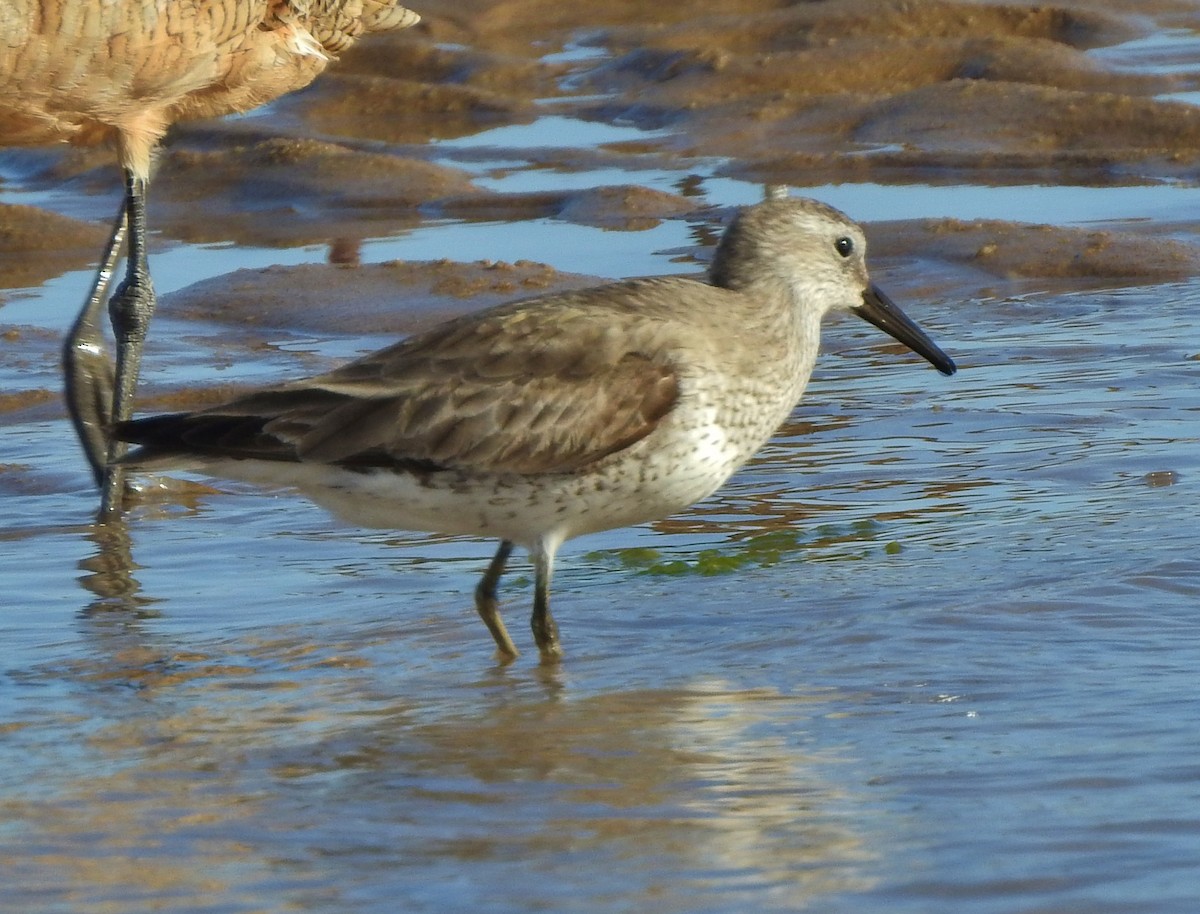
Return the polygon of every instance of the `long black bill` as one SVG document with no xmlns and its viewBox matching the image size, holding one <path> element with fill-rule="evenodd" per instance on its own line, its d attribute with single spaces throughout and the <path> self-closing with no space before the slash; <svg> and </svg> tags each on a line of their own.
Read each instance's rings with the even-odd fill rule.
<svg viewBox="0 0 1200 914">
<path fill-rule="evenodd" d="M 957 368 L 953 360 L 940 349 L 915 322 L 905 315 L 895 303 L 873 283 L 863 294 L 863 304 L 854 309 L 856 314 L 890 335 L 930 362 L 938 371 L 948 376 L 954 374 Z"/>
</svg>

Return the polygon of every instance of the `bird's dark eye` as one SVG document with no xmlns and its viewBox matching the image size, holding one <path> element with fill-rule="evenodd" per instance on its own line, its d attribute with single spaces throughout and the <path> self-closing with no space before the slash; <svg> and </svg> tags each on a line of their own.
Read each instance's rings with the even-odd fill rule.
<svg viewBox="0 0 1200 914">
<path fill-rule="evenodd" d="M 844 258 L 848 258 L 854 251 L 854 243 L 851 238 L 843 236 L 839 238 L 835 241 L 835 247 L 838 253 Z"/>
</svg>

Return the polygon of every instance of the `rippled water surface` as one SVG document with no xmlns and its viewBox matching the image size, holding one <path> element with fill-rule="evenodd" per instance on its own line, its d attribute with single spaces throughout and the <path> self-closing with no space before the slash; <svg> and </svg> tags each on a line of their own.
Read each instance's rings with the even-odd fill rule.
<svg viewBox="0 0 1200 914">
<path fill-rule="evenodd" d="M 554 588 L 567 659 L 541 668 L 530 654 L 501 668 L 470 600 L 493 543 L 342 527 L 299 497 L 224 484 L 137 510 L 125 528 L 91 527 L 95 496 L 66 421 L 53 409 L 16 412 L 0 428 L 4 607 L 0 617 L 0 861 L 6 909 L 37 912 L 480 911 L 1145 912 L 1191 914 L 1200 895 L 1200 792 L 1195 685 L 1200 662 L 1200 333 L 1200 280 L 1113 290 L 1056 288 L 904 302 L 962 367 L 948 380 L 851 317 L 834 323 L 808 394 L 780 435 L 718 494 L 676 519 L 579 540 L 563 549 Z M 541 223 L 456 225 L 452 222 L 365 244 L 366 258 L 425 257 L 466 238 L 477 256 L 533 258 L 600 276 L 673 271 L 686 226 L 619 233 Z M 977 207 L 1014 205 L 1013 190 L 860 186 L 811 190 L 865 219 L 929 214 L 1019 218 Z M 52 350 L 89 277 L 69 273 L 4 307 L 33 353 Z M 164 290 L 241 265 L 322 260 L 323 250 L 221 252 L 176 246 L 156 260 Z M 162 319 L 159 380 L 254 378 L 255 366 L 196 364 L 191 323 Z M 1130 188 L 1053 191 L 1081 220 L 1135 215 Z M 531 591 L 529 566 L 516 561 L 503 589 L 510 627 L 523 646 Z M 6 363 L 5 389 L 56 388 L 53 358 Z M 1146 207 L 1158 215 L 1194 201 L 1195 188 L 1141 189 Z M 712 180 L 715 202 L 752 203 L 758 188 Z M 338 339 L 300 348 L 352 351 L 367 341 Z M 902 262 L 880 280 L 918 285 Z"/>
</svg>

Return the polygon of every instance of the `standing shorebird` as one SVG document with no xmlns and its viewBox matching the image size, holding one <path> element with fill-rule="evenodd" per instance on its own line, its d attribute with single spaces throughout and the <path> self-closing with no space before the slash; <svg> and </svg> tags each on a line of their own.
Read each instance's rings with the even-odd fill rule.
<svg viewBox="0 0 1200 914">
<path fill-rule="evenodd" d="M 816 201 L 796 199 L 764 202 L 743 210 L 723 234 L 707 282 L 685 277 L 639 279 L 519 301 L 455 319 L 323 375 L 254 392 L 202 411 L 139 419 L 116 427 L 119 438 L 142 445 L 126 459 L 143 470 L 188 468 L 253 482 L 291 485 L 336 514 L 359 525 L 498 537 L 501 545 L 476 591 L 476 607 L 505 658 L 518 654 L 497 610 L 497 585 L 514 543 L 529 549 L 536 571 L 532 628 L 543 658 L 559 655 L 559 638 L 548 602 L 554 555 L 563 542 L 579 535 L 663 518 L 711 494 L 759 449 L 792 411 L 806 385 L 818 354 L 821 319 L 831 310 L 852 310 L 911 348 L 949 376 L 955 364 L 868 279 L 863 231 L 842 213 Z"/>
<path fill-rule="evenodd" d="M 0 5 L 0 145 L 39 145 L 62 141 L 81 143 L 115 141 L 125 180 L 125 194 L 88 303 L 64 345 L 69 408 L 102 493 L 101 520 L 119 511 L 121 495 L 120 449 L 108 453 L 104 426 L 129 418 L 145 337 L 156 303 L 147 260 L 145 199 L 153 151 L 173 122 L 248 110 L 308 84 L 326 67 L 331 55 L 348 47 L 363 33 L 409 27 L 420 17 L 393 0 L 1 0 Z M 128 255 L 124 280 L 108 304 L 118 349 L 114 380 L 104 349 L 97 313 L 127 233 Z"/>
</svg>

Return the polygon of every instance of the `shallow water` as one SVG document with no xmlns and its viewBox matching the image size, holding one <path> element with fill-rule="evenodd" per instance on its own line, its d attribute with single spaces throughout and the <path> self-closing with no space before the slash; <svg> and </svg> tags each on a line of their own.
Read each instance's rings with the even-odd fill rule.
<svg viewBox="0 0 1200 914">
<path fill-rule="evenodd" d="M 392 910 L 399 899 L 408 910 L 746 910 L 1191 910 L 1200 828 L 1190 803 L 1197 776 L 1189 685 L 1200 658 L 1193 617 L 1200 591 L 1195 549 L 1198 351 L 1186 345 L 1200 285 L 1018 299 L 921 309 L 964 364 L 952 381 L 878 349 L 873 331 L 842 324 L 794 426 L 714 498 L 658 528 L 615 531 L 565 549 L 555 591 L 569 654 L 561 668 L 496 667 L 468 597 L 490 545 L 343 529 L 290 495 L 211 494 L 190 509 L 135 516 L 129 527 L 133 574 L 105 573 L 102 558 L 120 550 L 83 523 L 86 481 L 45 459 L 69 434 L 61 421 L 6 428 L 8 459 L 33 469 L 6 474 L 5 678 L 0 701 L 4 844 L 13 909 L 64 910 Z M 515 625 L 530 597 L 520 568 L 506 593 Z M 722 574 L 697 573 L 709 549 L 736 561 Z"/>
<path fill-rule="evenodd" d="M 48 912 L 512 911 L 1135 912 L 1193 912 L 1200 887 L 1194 680 L 1200 661 L 1197 517 L 1200 513 L 1200 280 L 1097 291 L 1025 284 L 904 303 L 961 365 L 949 380 L 850 317 L 827 328 L 825 354 L 792 423 L 717 495 L 675 519 L 580 540 L 563 549 L 554 587 L 567 656 L 559 667 L 541 668 L 530 655 L 500 668 L 469 600 L 492 543 L 343 527 L 295 496 L 224 484 L 138 507 L 126 526 L 104 531 L 88 524 L 95 496 L 66 421 L 51 402 L 5 413 L 0 427 L 4 608 L 0 615 L 0 865 L 7 908 Z M 544 260 L 561 269 L 607 276 L 695 269 L 679 252 L 696 241 L 689 224 L 670 220 L 646 232 L 612 232 L 548 220 L 470 224 L 448 220 L 363 244 L 363 260 L 469 255 Z M 1172 220 L 1194 200 L 1195 187 L 1004 189 L 860 184 L 812 191 L 861 218 L 928 216 Z M 150 382 L 161 385 L 275 377 L 377 342 L 367 337 L 281 335 L 253 359 L 215 343 L 222 330 L 165 315 L 155 323 Z M 5 391 L 56 391 L 55 345 L 89 278 L 75 271 L 7 302 L 0 316 L 18 331 L 0 368 Z M 195 248 L 175 242 L 156 256 L 156 280 L 164 291 L 247 264 L 321 262 L 326 249 Z M 525 646 L 529 566 L 516 562 L 503 590 L 510 627 Z M 750 203 L 759 190 L 740 181 L 706 178 L 706 200 Z M 565 176 L 519 165 L 506 181 L 547 188 Z M 880 280 L 912 289 L 918 265 L 892 262 Z M 665 187 L 684 176 L 660 174 L 639 183 Z"/>
</svg>

